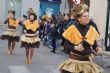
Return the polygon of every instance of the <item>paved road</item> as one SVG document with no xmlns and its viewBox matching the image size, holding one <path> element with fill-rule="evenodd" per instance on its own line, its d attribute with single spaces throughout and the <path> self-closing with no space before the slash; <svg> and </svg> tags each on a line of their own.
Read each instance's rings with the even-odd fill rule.
<svg viewBox="0 0 110 73">
<path fill-rule="evenodd" d="M 25 58 L 25 49 L 23 49 L 19 48 L 20 44 L 21 43 L 18 43 L 15 50 L 13 55 L 9 55 L 7 52 L 7 41 L 2 41 L 1 39 L 0 44 L 1 42 L 0 47 L 1 51 L 0 52 L 0 73 L 59 73 L 57 67 L 57 65 L 66 59 L 67 59 L 67 55 L 62 53 L 62 51 L 61 53 L 59 49 L 56 54 L 54 54 L 48 51 L 52 50 L 47 48 L 43 46 L 42 46 L 38 49 L 35 50 L 35 54 L 33 60 L 33 64 L 29 65 L 25 64 L 24 60 Z"/>
</svg>

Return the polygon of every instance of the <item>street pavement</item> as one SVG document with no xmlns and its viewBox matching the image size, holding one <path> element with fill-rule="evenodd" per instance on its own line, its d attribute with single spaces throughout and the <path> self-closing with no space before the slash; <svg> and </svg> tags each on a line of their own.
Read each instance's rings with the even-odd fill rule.
<svg viewBox="0 0 110 73">
<path fill-rule="evenodd" d="M 50 52 L 51 50 L 52 49 L 48 48 L 47 47 L 42 45 L 42 41 L 39 49 L 35 49 L 33 60 L 33 63 L 31 64 L 25 64 L 25 49 L 21 48 L 20 47 L 20 42 L 18 42 L 14 51 L 14 54 L 13 55 L 9 55 L 7 52 L 7 41 L 0 40 L 0 73 L 60 73 L 57 67 L 59 66 L 57 65 L 64 61 L 68 58 L 68 55 L 62 52 L 61 53 L 62 47 L 57 48 L 57 50 L 55 54 L 54 54 Z M 110 68 L 105 68 L 110 65 L 110 57 L 106 56 L 102 56 L 103 64 L 104 64 L 103 69 L 104 67 L 104 72 L 102 73 L 110 73 Z M 97 56 L 94 61 L 98 64 L 100 65 L 102 64 L 101 57 L 99 56 Z M 4 31 L 4 30 L 2 27 L 0 30 L 1 30 L 0 32 Z M 22 28 L 18 29 L 19 30 Z"/>
</svg>

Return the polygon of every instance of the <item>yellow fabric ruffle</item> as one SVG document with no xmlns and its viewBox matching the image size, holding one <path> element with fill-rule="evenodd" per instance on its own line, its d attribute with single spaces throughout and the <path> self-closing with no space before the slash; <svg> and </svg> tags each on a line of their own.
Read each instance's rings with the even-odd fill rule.
<svg viewBox="0 0 110 73">
<path fill-rule="evenodd" d="M 93 45 L 95 40 L 99 37 L 99 35 L 97 31 L 96 31 L 94 27 L 90 26 L 90 28 L 87 33 L 85 37 L 82 37 L 82 36 L 78 30 L 73 24 L 72 26 L 71 26 L 63 33 L 63 37 L 72 43 L 76 45 L 82 42 L 83 40 L 82 38 L 86 38 L 87 39 L 83 39 L 86 41 L 91 45 Z"/>
<path fill-rule="evenodd" d="M 24 23 L 27 30 L 29 30 L 29 29 L 35 32 L 37 28 L 39 28 L 40 27 L 38 23 L 38 21 L 30 22 L 30 20 L 26 20 Z"/>
<path fill-rule="evenodd" d="M 11 26 L 18 27 L 19 23 L 18 25 L 19 21 L 20 20 L 9 19 L 9 25 Z"/>
<path fill-rule="evenodd" d="M 40 41 L 40 38 L 38 37 L 26 37 L 24 34 L 21 38 L 21 41 L 28 43 L 32 43 L 30 44 L 35 43 L 37 43 L 35 42 Z"/>
<path fill-rule="evenodd" d="M 17 33 L 16 30 L 11 29 L 13 30 L 10 29 L 7 29 L 7 31 L 3 32 L 2 35 L 6 35 L 13 36 L 14 37 L 19 35 Z"/>
<path fill-rule="evenodd" d="M 92 62 L 88 61 L 79 61 L 71 59 L 69 59 L 67 60 L 63 63 L 59 65 L 59 69 L 61 70 L 65 70 L 70 72 L 73 73 L 81 73 L 79 72 L 88 73 L 102 73 L 103 71 L 103 69 L 99 66 Z"/>
</svg>

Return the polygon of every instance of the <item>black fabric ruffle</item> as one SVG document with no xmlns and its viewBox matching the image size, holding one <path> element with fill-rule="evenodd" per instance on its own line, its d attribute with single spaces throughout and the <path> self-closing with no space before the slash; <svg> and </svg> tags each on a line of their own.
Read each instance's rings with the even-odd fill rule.
<svg viewBox="0 0 110 73">
<path fill-rule="evenodd" d="M 34 43 L 29 43 L 21 41 L 21 48 L 23 48 L 23 47 L 28 49 L 31 48 L 39 48 L 40 44 L 40 42 L 38 41 Z"/>
<path fill-rule="evenodd" d="M 2 40 L 6 40 L 19 42 L 20 38 L 19 36 L 12 36 L 6 35 L 2 35 L 1 38 Z"/>
</svg>

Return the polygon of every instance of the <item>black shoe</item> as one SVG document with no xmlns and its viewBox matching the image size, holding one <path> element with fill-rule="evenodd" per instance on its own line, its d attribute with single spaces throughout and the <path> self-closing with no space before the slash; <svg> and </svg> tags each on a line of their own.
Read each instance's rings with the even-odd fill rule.
<svg viewBox="0 0 110 73">
<path fill-rule="evenodd" d="M 55 53 L 55 51 L 51 51 L 49 52 Z"/>
<path fill-rule="evenodd" d="M 65 49 L 63 49 L 62 52 L 65 52 Z"/>
<path fill-rule="evenodd" d="M 110 66 L 107 66 L 107 68 L 110 68 Z"/>
</svg>

